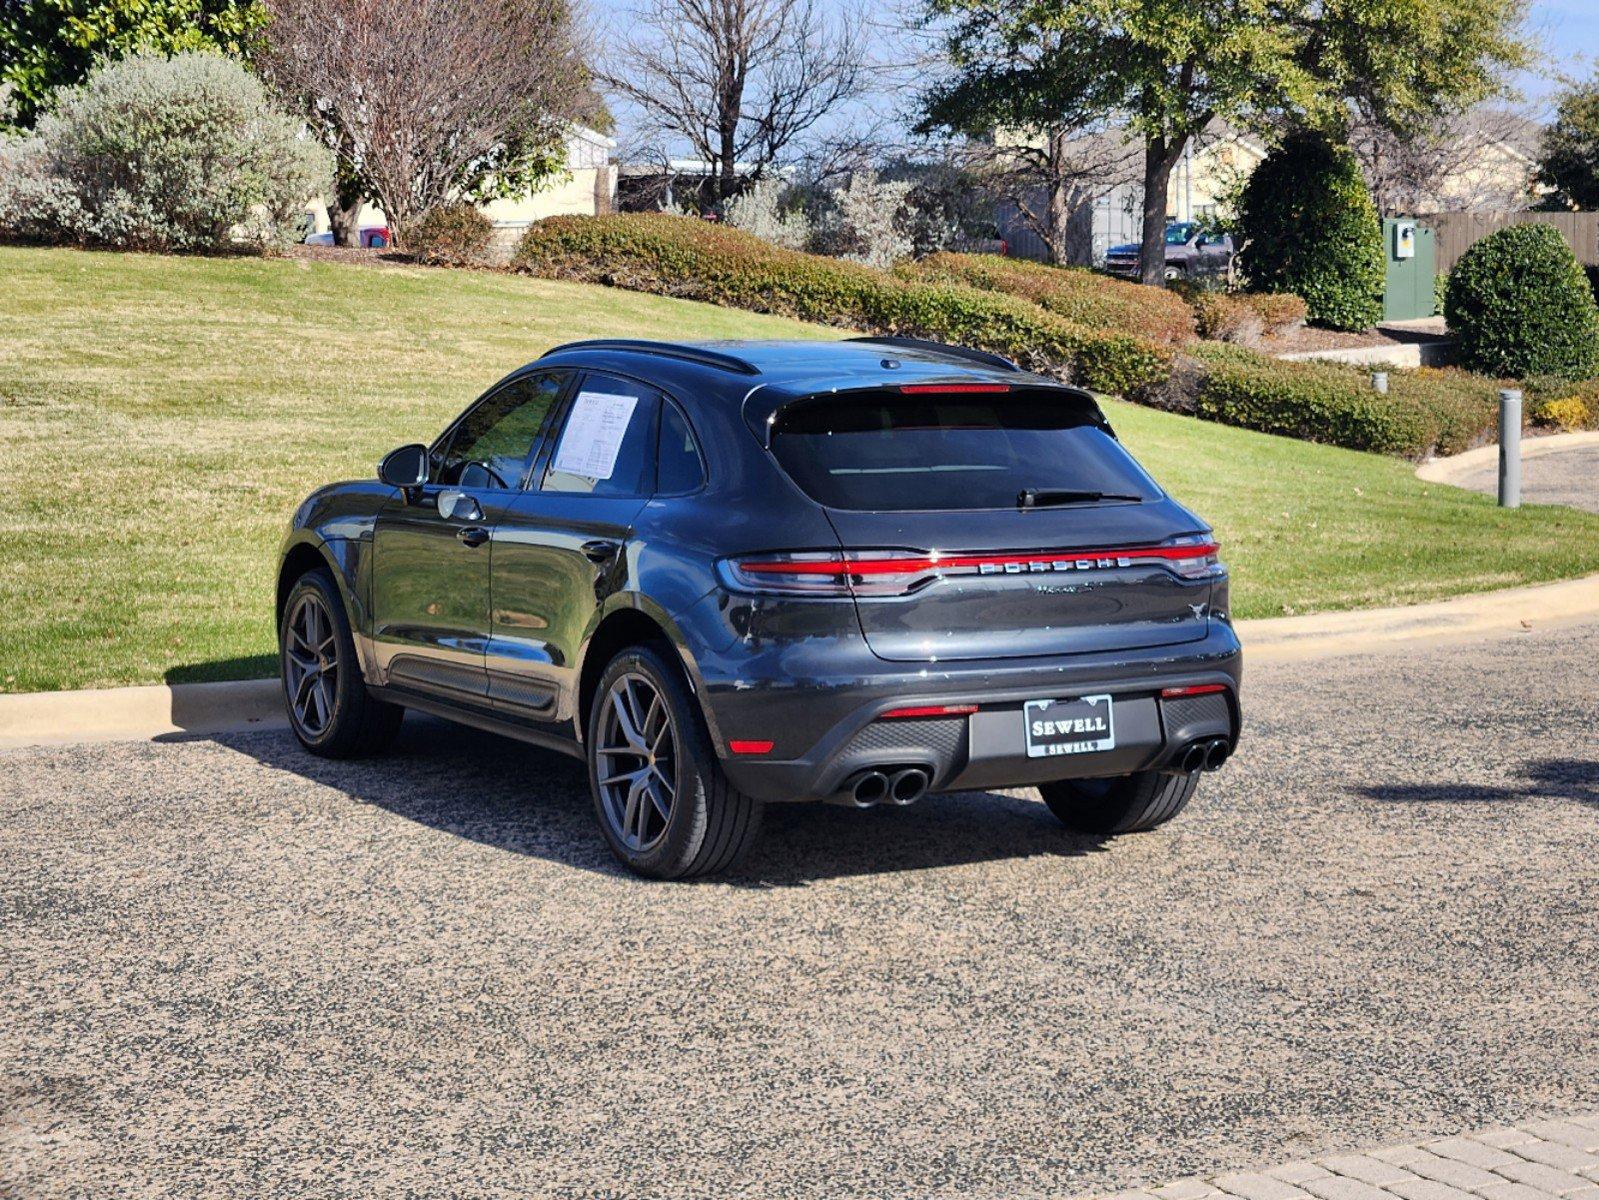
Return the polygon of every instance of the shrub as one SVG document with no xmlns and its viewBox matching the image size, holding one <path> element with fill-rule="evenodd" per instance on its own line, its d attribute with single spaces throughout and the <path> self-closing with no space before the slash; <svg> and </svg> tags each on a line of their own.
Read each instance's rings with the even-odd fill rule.
<svg viewBox="0 0 1599 1200">
<path fill-rule="evenodd" d="M 758 181 L 727 205 L 726 224 L 733 228 L 742 230 L 774 245 L 791 250 L 805 250 L 810 243 L 812 232 L 809 219 L 801 209 L 784 212 L 781 204 L 783 185 L 779 180 L 767 178 Z"/>
<path fill-rule="evenodd" d="M 962 284 L 1025 298 L 1062 317 L 1091 328 L 1117 330 L 1164 343 L 1182 343 L 1193 339 L 1194 315 L 1184 298 L 1168 290 L 1131 283 L 1085 269 L 1056 267 L 1025 260 L 985 254 L 937 253 L 913 263 L 903 263 L 896 269 L 902 277 L 937 283 Z"/>
<path fill-rule="evenodd" d="M 1599 305 L 1574 255 L 1558 232 L 1547 225 L 1523 224 L 1500 229 L 1472 245 L 1452 270 L 1446 297 L 1446 320 L 1455 335 L 1461 364 L 1473 370 L 1514 376 L 1543 375 L 1577 378 L 1592 375 L 1599 366 Z"/>
<path fill-rule="evenodd" d="M 1304 323 L 1307 315 L 1307 306 L 1301 298 L 1290 294 L 1234 293 L 1201 290 L 1193 292 L 1191 298 L 1200 338 L 1253 346 L 1268 337 L 1278 337 Z"/>
<path fill-rule="evenodd" d="M 1487 439 L 1496 419 L 1498 383 L 1450 370 L 1391 371 L 1388 394 L 1375 392 L 1367 369 L 1331 363 L 1274 360 L 1235 346 L 1206 346 L 1193 350 L 1198 369 L 1193 375 L 1192 410 L 1199 416 L 1252 429 L 1355 449 L 1420 457 L 1432 452 L 1455 453 Z"/>
<path fill-rule="evenodd" d="M 60 93 L 53 110 L 41 117 L 32 136 L 8 144 L 0 156 L 0 233 L 26 239 L 165 251 L 215 249 L 240 242 L 260 246 L 288 236 L 308 197 L 323 189 L 332 173 L 328 152 L 300 135 L 300 124 L 273 108 L 262 84 L 235 62 L 212 54 L 186 53 L 169 59 L 140 53 L 95 70 L 83 85 Z"/>
<path fill-rule="evenodd" d="M 912 184 L 905 181 L 893 182 L 881 181 L 873 170 L 860 170 L 853 173 L 847 187 L 832 191 L 833 212 L 830 228 L 824 233 L 834 252 L 852 261 L 880 268 L 887 268 L 910 255 L 913 248 L 908 200 Z"/>
<path fill-rule="evenodd" d="M 1043 310 L 1027 300 L 956 284 L 903 279 L 864 265 L 780 249 L 739 230 L 660 214 L 627 214 L 597 217 L 554 217 L 533 224 L 513 255 L 513 268 L 532 274 L 602 284 L 776 314 L 878 334 L 910 336 L 961 344 L 1004 354 L 1029 367 L 1106 392 L 1138 397 L 1162 385 L 1170 374 L 1171 354 L 1167 348 L 1136 336 L 1090 329 Z"/>
<path fill-rule="evenodd" d="M 1590 407 L 1588 401 L 1578 394 L 1536 401 L 1531 408 L 1529 415 L 1533 424 L 1568 432 L 1588 428 L 1594 420 L 1595 412 Z"/>
<path fill-rule="evenodd" d="M 493 235 L 494 223 L 473 204 L 455 203 L 433 208 L 424 213 L 404 234 L 405 245 L 419 261 L 435 265 L 470 265 L 483 261 Z"/>
<path fill-rule="evenodd" d="M 1294 133 L 1259 165 L 1243 192 L 1240 224 L 1244 242 L 1243 269 L 1255 291 L 1296 293 L 1306 301 L 1310 321 L 1335 329 L 1364 330 L 1380 321 L 1386 268 L 1380 221 L 1354 155 L 1318 134 Z"/>
</svg>

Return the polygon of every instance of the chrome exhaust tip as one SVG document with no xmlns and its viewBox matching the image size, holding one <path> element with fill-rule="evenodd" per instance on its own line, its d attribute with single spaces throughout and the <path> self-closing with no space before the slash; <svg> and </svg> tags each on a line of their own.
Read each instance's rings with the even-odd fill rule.
<svg viewBox="0 0 1599 1200">
<path fill-rule="evenodd" d="M 913 804 L 925 795 L 930 782 L 927 772 L 920 768 L 908 768 L 895 772 L 889 780 L 888 797 L 891 803 L 901 806 Z"/>
<path fill-rule="evenodd" d="M 865 773 L 856 780 L 851 793 L 855 806 L 864 808 L 874 806 L 890 796 L 890 780 L 883 772 L 874 770 Z"/>
</svg>

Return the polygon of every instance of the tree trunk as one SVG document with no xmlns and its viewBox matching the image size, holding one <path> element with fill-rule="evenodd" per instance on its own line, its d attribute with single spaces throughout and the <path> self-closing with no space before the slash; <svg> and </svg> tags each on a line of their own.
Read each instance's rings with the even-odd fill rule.
<svg viewBox="0 0 1599 1200">
<path fill-rule="evenodd" d="M 1157 286 L 1163 284 L 1165 264 L 1165 233 L 1169 185 L 1171 174 L 1188 141 L 1187 134 L 1168 140 L 1163 137 L 1151 136 L 1146 139 L 1140 261 L 1140 282 Z"/>
<path fill-rule="evenodd" d="M 1069 181 L 1064 167 L 1067 137 L 1063 131 L 1055 130 L 1050 134 L 1049 172 L 1046 184 L 1048 191 L 1044 238 L 1050 262 L 1055 265 L 1066 265 L 1069 257 L 1069 229 L 1072 211 L 1069 201 Z"/>
<path fill-rule="evenodd" d="M 340 246 L 359 247 L 359 223 L 361 211 L 364 206 L 364 197 L 358 185 L 340 172 L 332 195 L 328 198 L 327 207 L 330 229 L 334 244 Z"/>
</svg>

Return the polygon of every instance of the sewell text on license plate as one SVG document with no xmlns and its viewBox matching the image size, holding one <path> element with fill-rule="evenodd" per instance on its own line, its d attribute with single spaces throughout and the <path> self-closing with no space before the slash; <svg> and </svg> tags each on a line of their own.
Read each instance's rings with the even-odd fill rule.
<svg viewBox="0 0 1599 1200">
<path fill-rule="evenodd" d="M 1024 705 L 1025 741 L 1028 758 L 1091 753 L 1112 750 L 1115 745 L 1114 717 L 1112 697 L 1108 694 L 1066 699 L 1044 699 L 1027 701 Z"/>
</svg>

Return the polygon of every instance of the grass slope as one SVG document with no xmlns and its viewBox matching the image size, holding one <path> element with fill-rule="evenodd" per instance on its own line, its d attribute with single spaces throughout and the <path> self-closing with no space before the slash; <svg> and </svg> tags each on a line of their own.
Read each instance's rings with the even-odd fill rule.
<svg viewBox="0 0 1599 1200">
<path fill-rule="evenodd" d="M 290 260 L 186 259 L 0 247 L 0 480 L 0 606 L 0 690 L 13 691 L 259 675 L 271 670 L 273 565 L 277 543 L 300 497 L 322 481 L 370 473 L 380 454 L 402 441 L 428 438 L 487 384 L 556 342 L 593 335 L 663 337 L 836 336 L 836 332 L 769 317 L 633 293 L 485 273 L 373 269 Z M 1503 514 L 1482 498 L 1418 483 L 1402 463 L 1114 405 L 1113 416 L 1128 443 L 1171 490 L 1217 523 L 1235 571 L 1235 610 L 1246 616 L 1414 600 L 1599 570 L 1599 519 L 1546 508 Z"/>
</svg>

